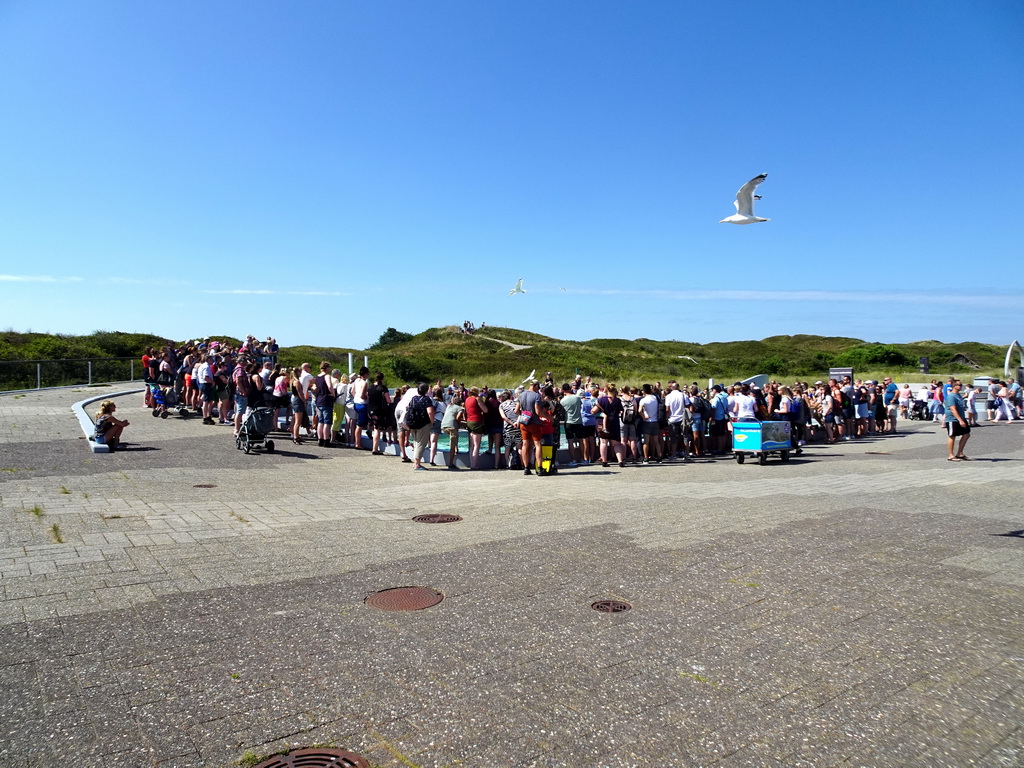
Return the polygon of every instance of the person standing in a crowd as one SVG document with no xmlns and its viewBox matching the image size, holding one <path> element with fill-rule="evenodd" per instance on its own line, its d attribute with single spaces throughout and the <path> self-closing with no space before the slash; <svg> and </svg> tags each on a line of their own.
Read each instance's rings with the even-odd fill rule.
<svg viewBox="0 0 1024 768">
<path fill-rule="evenodd" d="M 950 389 L 944 401 L 944 419 L 948 437 L 948 461 L 956 462 L 971 460 L 964 453 L 965 446 L 970 436 L 971 429 L 966 416 L 965 402 L 961 392 L 963 384 L 959 381 L 953 381 Z M 955 446 L 957 438 L 959 438 L 959 444 Z"/>
</svg>

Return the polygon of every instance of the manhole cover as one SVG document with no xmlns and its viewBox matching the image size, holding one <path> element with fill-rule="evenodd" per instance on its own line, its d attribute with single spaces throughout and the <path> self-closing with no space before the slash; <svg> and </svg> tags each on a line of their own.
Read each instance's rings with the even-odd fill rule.
<svg viewBox="0 0 1024 768">
<path fill-rule="evenodd" d="M 215 484 L 197 484 L 192 486 L 195 488 L 214 488 L 218 486 Z"/>
<path fill-rule="evenodd" d="M 617 613 L 631 610 L 632 606 L 628 603 L 622 601 L 612 600 L 602 600 L 593 603 L 591 607 L 596 611 L 608 613 Z"/>
<path fill-rule="evenodd" d="M 413 521 L 421 523 L 430 523 L 434 524 L 439 523 L 449 523 L 463 521 L 460 516 L 451 514 L 435 513 L 433 514 L 429 514 L 419 515 L 412 518 Z"/>
<path fill-rule="evenodd" d="M 320 748 L 295 750 L 283 755 L 276 755 L 258 764 L 254 768 L 370 768 L 369 762 L 361 756 L 345 750 Z"/>
<path fill-rule="evenodd" d="M 369 606 L 383 610 L 398 611 L 406 611 L 421 610 L 438 604 L 443 598 L 443 593 L 427 587 L 399 587 L 381 591 L 373 594 L 366 598 L 365 603 Z"/>
</svg>

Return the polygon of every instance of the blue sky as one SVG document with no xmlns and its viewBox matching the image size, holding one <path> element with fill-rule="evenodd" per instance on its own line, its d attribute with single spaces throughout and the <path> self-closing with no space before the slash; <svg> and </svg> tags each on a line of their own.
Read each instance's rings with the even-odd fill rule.
<svg viewBox="0 0 1024 768">
<path fill-rule="evenodd" d="M 1024 165 L 1024 7 L 1019 2 L 707 3 L 377 1 L 157 3 L 6 0 L 0 14 L 0 327 L 50 332 L 147 331 L 178 339 L 213 333 L 275 335 L 281 343 L 366 347 L 389 325 L 410 333 L 472 319 L 568 338 L 639 337 L 707 342 L 810 332 L 894 343 L 925 339 L 1008 343 L 1021 335 L 1022 207 L 1018 177 Z M 740 184 L 767 171 L 756 212 L 773 220 L 748 226 L 722 224 Z M 507 296 L 519 276 L 527 294 Z"/>
</svg>

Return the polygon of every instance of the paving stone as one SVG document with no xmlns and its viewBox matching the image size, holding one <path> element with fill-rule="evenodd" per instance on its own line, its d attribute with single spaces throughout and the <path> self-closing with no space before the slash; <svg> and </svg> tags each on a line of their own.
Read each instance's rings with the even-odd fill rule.
<svg viewBox="0 0 1024 768">
<path fill-rule="evenodd" d="M 898 436 L 810 450 L 799 461 L 762 467 L 717 461 L 596 472 L 591 468 L 539 479 L 503 472 L 409 474 L 397 460 L 317 448 L 247 456 L 235 450 L 228 431 L 179 420 L 132 419 L 130 441 L 145 449 L 92 457 L 77 440 L 69 392 L 47 392 L 14 401 L 0 397 L 0 413 L 33 429 L 0 432 L 0 463 L 18 470 L 0 476 L 0 680 L 8 689 L 0 704 L 0 756 L 6 765 L 226 766 L 243 755 L 329 742 L 363 753 L 377 766 L 531 766 L 1021 765 L 1024 621 L 1012 608 L 1024 597 L 1024 551 L 1013 509 L 1024 485 L 1022 431 L 1016 424 L 978 429 L 975 463 L 952 466 L 943 461 L 944 436 L 932 425 L 914 425 Z M 440 605 L 419 612 L 383 612 L 362 603 L 375 590 L 427 584 L 446 594 Z M 465 522 L 435 526 L 411 523 L 414 514 L 456 511 Z M 626 614 L 598 614 L 589 604 L 607 597 L 634 603 Z M 47 532 L 58 521 L 63 545 Z"/>
</svg>

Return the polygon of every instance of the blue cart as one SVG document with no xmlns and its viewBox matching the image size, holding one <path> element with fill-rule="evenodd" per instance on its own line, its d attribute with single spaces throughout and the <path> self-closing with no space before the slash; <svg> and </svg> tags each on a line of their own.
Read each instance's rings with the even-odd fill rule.
<svg viewBox="0 0 1024 768">
<path fill-rule="evenodd" d="M 791 432 L 792 424 L 788 421 L 742 421 L 732 423 L 733 431 L 732 447 L 737 463 L 743 464 L 747 455 L 757 457 L 758 463 L 762 465 L 766 463 L 768 453 L 778 453 L 782 462 L 788 462 L 793 449 Z"/>
</svg>

